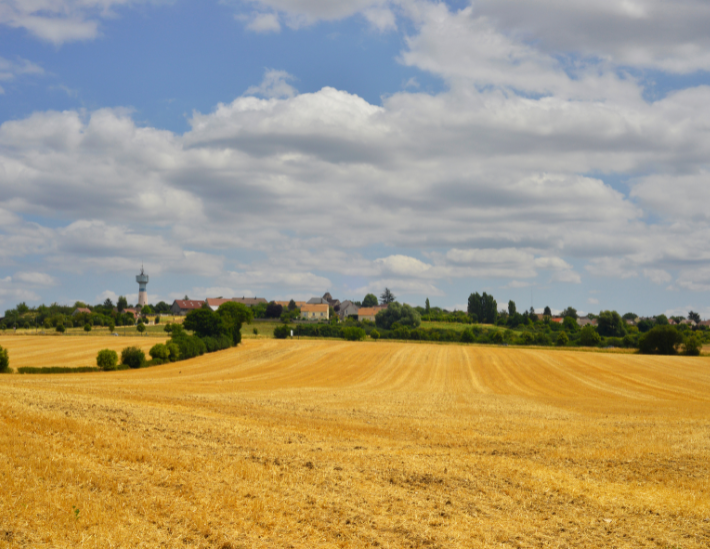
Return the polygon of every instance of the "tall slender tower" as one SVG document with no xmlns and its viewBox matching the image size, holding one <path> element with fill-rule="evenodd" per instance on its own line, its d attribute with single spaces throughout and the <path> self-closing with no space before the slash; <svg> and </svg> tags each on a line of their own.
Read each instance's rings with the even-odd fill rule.
<svg viewBox="0 0 710 549">
<path fill-rule="evenodd" d="M 149 277 L 144 271 L 143 267 L 142 265 L 140 274 L 136 276 L 136 280 L 139 285 L 139 291 L 138 306 L 142 308 L 147 304 L 147 295 L 146 286 L 149 281 Z"/>
</svg>

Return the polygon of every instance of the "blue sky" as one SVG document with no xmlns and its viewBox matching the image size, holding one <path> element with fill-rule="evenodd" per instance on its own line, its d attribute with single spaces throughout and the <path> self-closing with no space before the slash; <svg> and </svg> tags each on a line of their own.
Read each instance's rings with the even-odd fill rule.
<svg viewBox="0 0 710 549">
<path fill-rule="evenodd" d="M 710 6 L 699 0 L 637 0 L 617 1 L 493 0 L 438 2 L 423 0 L 260 0 L 244 1 L 56 0 L 47 3 L 0 0 L 0 309 L 19 303 L 95 301 L 138 293 L 134 279 L 143 261 L 150 276 L 150 301 L 237 295 L 304 298 L 330 291 L 335 297 L 357 299 L 388 287 L 403 301 L 462 308 L 473 291 L 492 292 L 502 307 L 511 298 L 521 307 L 542 307 L 684 314 L 691 308 L 710 318 L 709 180 L 710 124 Z"/>
</svg>

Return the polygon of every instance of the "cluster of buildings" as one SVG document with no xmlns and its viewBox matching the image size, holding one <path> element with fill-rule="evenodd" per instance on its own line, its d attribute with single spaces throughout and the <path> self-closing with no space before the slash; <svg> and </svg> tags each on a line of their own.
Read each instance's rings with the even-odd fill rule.
<svg viewBox="0 0 710 549">
<path fill-rule="evenodd" d="M 315 297 L 305 301 L 294 301 L 296 307 L 300 309 L 300 319 L 307 320 L 326 321 L 330 320 L 330 311 L 331 307 L 342 321 L 351 317 L 359 320 L 369 320 L 374 322 L 376 313 L 387 307 L 385 305 L 365 308 L 359 306 L 348 300 L 342 302 L 332 297 L 327 291 L 322 297 Z M 208 298 L 204 300 L 175 300 L 171 307 L 171 314 L 176 315 L 185 315 L 191 311 L 202 308 L 205 304 L 213 310 L 217 310 L 224 302 L 236 302 L 252 308 L 260 304 L 268 305 L 267 299 L 258 297 L 250 298 L 245 297 L 227 299 L 221 298 Z M 287 309 L 291 301 L 275 301 L 274 303 Z"/>
</svg>

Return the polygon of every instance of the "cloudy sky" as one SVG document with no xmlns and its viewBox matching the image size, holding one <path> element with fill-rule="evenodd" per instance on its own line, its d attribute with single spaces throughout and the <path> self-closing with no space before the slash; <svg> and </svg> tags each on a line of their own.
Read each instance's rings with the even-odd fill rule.
<svg viewBox="0 0 710 549">
<path fill-rule="evenodd" d="M 97 301 L 123 294 L 136 300 L 135 276 L 143 262 L 150 276 L 149 301 L 226 296 L 262 296 L 271 299 L 304 298 L 330 291 L 335 297 L 357 299 L 388 287 L 404 302 L 463 308 L 471 291 L 491 292 L 501 305 L 513 298 L 520 308 L 541 307 L 685 314 L 691 308 L 710 318 L 710 3 L 701 0 L 240 0 L 0 0 L 0 311 L 19 303 Z"/>
</svg>

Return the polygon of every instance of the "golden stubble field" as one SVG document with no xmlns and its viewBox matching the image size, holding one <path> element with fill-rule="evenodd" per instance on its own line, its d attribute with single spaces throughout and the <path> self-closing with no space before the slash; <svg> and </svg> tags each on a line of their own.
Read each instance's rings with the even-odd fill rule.
<svg viewBox="0 0 710 549">
<path fill-rule="evenodd" d="M 0 375 L 0 547 L 154 548 L 161 547 L 239 548 L 436 547 L 616 547 L 705 548 L 710 546 L 710 360 L 703 358 L 669 358 L 472 346 L 316 341 L 248 340 L 238 348 L 191 361 L 136 371 L 48 376 Z"/>
<path fill-rule="evenodd" d="M 91 337 L 73 336 L 47 336 L 16 335 L 12 336 L 0 336 L 0 346 L 8 350 L 10 354 L 11 366 L 15 371 L 20 367 L 49 367 L 53 366 L 74 367 L 87 366 L 96 367 L 96 361 L 97 353 L 102 349 L 111 349 L 116 351 L 119 355 L 125 347 L 136 346 L 142 349 L 149 359 L 148 352 L 152 346 L 165 340 L 165 336 L 160 339 L 139 336 L 133 337 L 95 336 Z"/>
</svg>

